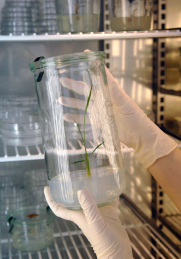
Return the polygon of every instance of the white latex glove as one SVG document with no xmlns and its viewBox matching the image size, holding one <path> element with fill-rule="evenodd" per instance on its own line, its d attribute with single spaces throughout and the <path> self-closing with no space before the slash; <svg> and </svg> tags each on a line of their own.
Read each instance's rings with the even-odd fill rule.
<svg viewBox="0 0 181 259">
<path fill-rule="evenodd" d="M 147 116 L 139 107 L 125 92 L 118 84 L 107 68 L 106 69 L 109 89 L 110 91 L 116 122 L 118 130 L 119 140 L 125 144 L 131 147 L 135 150 L 135 155 L 145 168 L 149 168 L 157 159 L 167 155 L 177 147 L 177 143 L 173 140 L 167 135 L 154 123 L 150 120 Z"/>
<path fill-rule="evenodd" d="M 89 241 L 94 250 L 96 254 L 98 259 L 133 259 L 130 242 L 127 233 L 121 223 L 119 219 L 118 212 L 118 200 L 112 204 L 102 207 L 98 209 L 95 201 L 92 195 L 88 191 L 84 190 L 78 191 L 78 198 L 83 211 L 77 211 L 69 210 L 61 206 L 55 202 L 53 200 L 50 193 L 49 187 L 46 186 L 44 190 L 45 195 L 47 202 L 49 206 L 56 216 L 60 217 L 64 219 L 72 221 L 77 224 Z"/>
</svg>

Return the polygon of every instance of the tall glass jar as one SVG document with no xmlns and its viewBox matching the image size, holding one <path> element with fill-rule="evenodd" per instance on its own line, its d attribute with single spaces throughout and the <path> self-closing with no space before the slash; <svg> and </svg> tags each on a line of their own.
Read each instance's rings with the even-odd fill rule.
<svg viewBox="0 0 181 259">
<path fill-rule="evenodd" d="M 128 31 L 135 31 L 150 30 L 151 26 L 151 22 L 153 6 L 153 0 L 108 0 L 109 11 L 110 21 L 111 30 L 116 32 L 125 30 Z"/>
<path fill-rule="evenodd" d="M 39 112 L 41 125 L 48 179 L 52 197 L 58 203 L 70 209 L 80 209 L 80 205 L 77 197 L 77 191 L 81 189 L 85 189 L 91 192 L 99 206 L 111 203 L 122 193 L 125 187 L 125 181 L 121 151 L 108 87 L 104 63 L 105 56 L 105 52 L 85 52 L 46 58 L 40 57 L 30 64 L 30 68 L 34 73 L 36 92 L 39 105 Z"/>
<path fill-rule="evenodd" d="M 96 32 L 99 30 L 100 14 L 100 0 L 54 0 L 56 9 L 56 13 L 58 29 L 60 33 L 67 33 L 72 32 L 70 33 L 85 32 Z"/>
</svg>

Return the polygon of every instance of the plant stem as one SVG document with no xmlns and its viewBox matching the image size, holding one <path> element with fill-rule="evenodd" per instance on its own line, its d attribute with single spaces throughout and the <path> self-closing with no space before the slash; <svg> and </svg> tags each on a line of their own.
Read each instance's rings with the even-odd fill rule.
<svg viewBox="0 0 181 259">
<path fill-rule="evenodd" d="M 91 87 L 87 101 L 84 115 L 84 143 L 85 151 L 86 161 L 85 159 L 86 163 L 87 175 L 90 176 L 91 174 L 89 164 L 89 160 L 86 147 L 85 134 L 85 120 L 87 112 L 87 111 L 89 104 L 91 96 L 92 90 L 92 84 Z"/>
<path fill-rule="evenodd" d="M 79 124 L 72 118 L 76 124 L 78 128 L 85 150 L 85 160 L 82 160 L 71 163 L 73 164 L 78 163 L 85 162 L 87 172 L 87 176 L 91 177 L 91 172 L 90 168 L 89 157 L 87 153 L 86 143 L 85 134 L 85 122 L 87 111 L 89 104 L 91 96 L 92 90 L 92 85 L 91 87 L 87 101 L 84 115 L 84 127 L 83 129 L 84 131 L 82 135 Z M 94 149 L 91 154 L 92 155 L 96 150 L 97 149 L 103 144 L 104 144 L 104 141 L 96 147 Z"/>
</svg>

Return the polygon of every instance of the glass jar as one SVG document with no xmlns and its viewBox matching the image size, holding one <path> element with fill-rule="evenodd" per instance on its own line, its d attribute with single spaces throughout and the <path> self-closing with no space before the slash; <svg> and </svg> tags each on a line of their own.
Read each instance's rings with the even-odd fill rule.
<svg viewBox="0 0 181 259">
<path fill-rule="evenodd" d="M 36 90 L 39 107 L 39 112 L 41 125 L 48 179 L 52 197 L 58 203 L 70 209 L 80 209 L 80 205 L 77 197 L 77 191 L 81 189 L 85 189 L 91 192 L 99 206 L 111 203 L 122 193 L 125 187 L 125 181 L 120 143 L 118 137 L 107 81 L 106 73 L 104 64 L 105 52 L 84 52 L 47 58 L 37 58 L 34 62 L 30 63 L 30 68 L 34 73 Z"/>
<path fill-rule="evenodd" d="M 111 30 L 116 32 L 125 30 L 128 31 L 133 31 L 150 30 L 151 24 L 152 12 L 153 4 L 153 0 L 109 0 L 108 2 L 109 10 L 110 22 Z"/>
<path fill-rule="evenodd" d="M 9 223 L 9 233 L 11 234 L 14 247 L 19 250 L 28 252 L 39 251 L 48 247 L 52 243 L 53 237 L 53 231 L 55 216 L 49 208 L 45 206 L 27 206 L 19 208 L 13 211 L 7 215 L 7 219 Z"/>
<path fill-rule="evenodd" d="M 98 32 L 99 28 L 100 12 L 100 0 L 55 0 L 55 4 L 57 17 L 57 21 L 58 29 L 60 33 L 69 33 L 69 32 L 73 33 L 82 32 Z"/>
</svg>

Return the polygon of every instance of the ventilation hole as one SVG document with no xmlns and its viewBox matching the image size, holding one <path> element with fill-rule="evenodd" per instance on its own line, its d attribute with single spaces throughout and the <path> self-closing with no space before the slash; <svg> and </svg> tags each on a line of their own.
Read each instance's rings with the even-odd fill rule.
<svg viewBox="0 0 181 259">
<path fill-rule="evenodd" d="M 161 53 L 161 57 L 165 57 L 165 52 L 162 51 Z"/>
<path fill-rule="evenodd" d="M 110 9 L 108 7 L 108 4 L 106 4 L 106 8 L 105 6 L 106 10 Z"/>
<path fill-rule="evenodd" d="M 165 73 L 164 69 L 163 71 L 162 69 L 160 74 L 162 77 Z"/>
<path fill-rule="evenodd" d="M 163 104 L 164 100 L 164 97 L 161 97 L 160 99 L 160 103 L 161 101 Z"/>
<path fill-rule="evenodd" d="M 106 30 L 109 30 L 109 25 L 107 23 L 106 28 Z"/>
<path fill-rule="evenodd" d="M 159 213 L 162 213 L 163 211 L 163 209 L 161 207 L 159 210 Z"/>
<path fill-rule="evenodd" d="M 110 48 L 110 44 L 106 44 L 106 49 L 109 49 Z"/>
<path fill-rule="evenodd" d="M 106 63 L 106 67 L 109 68 L 110 68 L 110 64 L 108 63 Z"/>
<path fill-rule="evenodd" d="M 162 24 L 161 27 L 163 31 L 165 28 L 165 24 Z"/>
<path fill-rule="evenodd" d="M 160 200 L 159 203 L 161 206 L 163 204 L 163 200 Z"/>
<path fill-rule="evenodd" d="M 109 20 L 109 15 L 106 15 L 106 20 Z"/>
<path fill-rule="evenodd" d="M 162 105 L 160 108 L 160 111 L 164 111 L 164 107 Z"/>
<path fill-rule="evenodd" d="M 161 192 L 163 191 L 159 192 L 159 196 L 162 197 L 163 197 L 163 192 Z"/>
<path fill-rule="evenodd" d="M 165 43 L 163 41 L 161 44 L 161 48 L 165 48 Z"/>
<path fill-rule="evenodd" d="M 106 58 L 109 59 L 110 57 L 109 53 L 106 53 Z"/>
<path fill-rule="evenodd" d="M 164 116 L 162 114 L 160 117 L 160 121 L 163 121 L 164 120 Z"/>
<path fill-rule="evenodd" d="M 160 85 L 164 85 L 165 84 L 165 80 L 163 79 L 160 80 Z"/>
<path fill-rule="evenodd" d="M 166 5 L 164 4 L 162 4 L 161 7 L 162 10 L 165 10 L 166 9 Z"/>
<path fill-rule="evenodd" d="M 162 68 L 163 67 L 165 66 L 165 62 L 163 61 L 162 60 L 160 64 Z"/>
<path fill-rule="evenodd" d="M 163 19 L 165 19 L 166 15 L 165 17 L 165 14 L 162 14 L 161 17 Z"/>
</svg>

